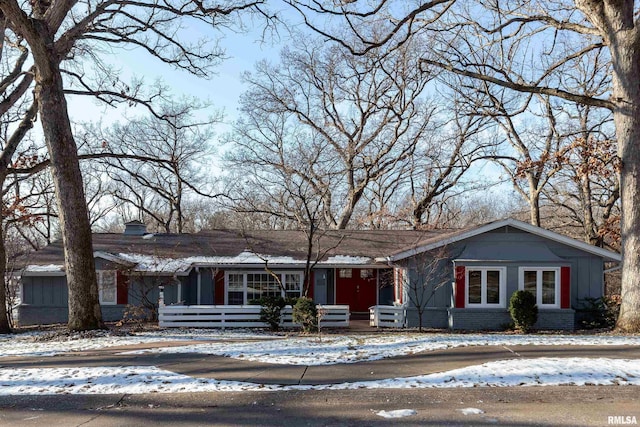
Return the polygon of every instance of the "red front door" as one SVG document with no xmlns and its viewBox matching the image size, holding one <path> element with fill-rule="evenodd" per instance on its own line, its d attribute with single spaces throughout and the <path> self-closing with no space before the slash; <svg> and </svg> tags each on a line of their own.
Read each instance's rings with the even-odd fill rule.
<svg viewBox="0 0 640 427">
<path fill-rule="evenodd" d="M 377 303 L 377 270 L 373 269 L 336 269 L 336 304 L 343 304 L 350 305 L 350 312 L 367 312 L 369 308 Z"/>
</svg>

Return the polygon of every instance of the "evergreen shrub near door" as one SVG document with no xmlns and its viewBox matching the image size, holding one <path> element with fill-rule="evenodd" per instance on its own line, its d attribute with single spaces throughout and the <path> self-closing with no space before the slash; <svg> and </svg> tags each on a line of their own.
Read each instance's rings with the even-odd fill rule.
<svg viewBox="0 0 640 427">
<path fill-rule="evenodd" d="M 530 292 L 522 290 L 515 291 L 510 299 L 509 312 L 514 322 L 516 329 L 526 333 L 530 331 L 537 320 L 538 316 L 538 308 L 536 304 L 536 297 Z"/>
<path fill-rule="evenodd" d="M 293 307 L 293 312 L 292 314 L 293 322 L 301 324 L 304 332 L 316 332 L 318 325 L 318 315 L 316 306 L 311 298 L 304 297 L 300 297 Z"/>
<path fill-rule="evenodd" d="M 272 331 L 276 331 L 279 329 L 281 320 L 281 311 L 285 306 L 286 303 L 284 298 L 280 296 L 265 296 L 259 299 L 251 301 L 252 304 L 261 305 L 260 317 L 260 321 L 267 323 Z"/>
</svg>

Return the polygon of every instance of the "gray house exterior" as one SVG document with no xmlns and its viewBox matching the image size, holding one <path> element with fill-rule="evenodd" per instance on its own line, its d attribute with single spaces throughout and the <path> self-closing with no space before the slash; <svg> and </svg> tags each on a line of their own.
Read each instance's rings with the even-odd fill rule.
<svg viewBox="0 0 640 427">
<path fill-rule="evenodd" d="M 604 262 L 621 262 L 621 255 L 512 219 L 508 219 L 462 230 L 388 230 L 332 231 L 324 234 L 315 250 L 324 256 L 314 260 L 308 295 L 321 304 L 348 304 L 353 312 L 365 313 L 373 305 L 404 305 L 407 309 L 407 327 L 418 326 L 416 303 L 425 307 L 421 321 L 424 327 L 475 330 L 501 329 L 510 322 L 507 306 L 511 294 L 518 289 L 526 289 L 537 295 L 540 315 L 537 327 L 541 329 L 573 329 L 576 324 L 576 309 L 585 297 L 597 298 L 603 295 Z M 286 296 L 299 296 L 302 292 L 307 242 L 302 231 L 253 231 L 214 230 L 193 234 L 149 234 L 141 222 L 128 223 L 124 234 L 95 234 L 93 241 L 104 321 L 120 320 L 127 307 L 156 303 L 159 296 L 158 287 L 163 285 L 165 304 L 206 305 L 245 304 L 263 295 L 285 293 L 275 283 L 265 267 L 279 276 L 286 287 Z M 20 325 L 67 322 L 67 289 L 61 245 L 56 242 L 26 260 L 20 275 L 22 301 L 17 310 Z"/>
<path fill-rule="evenodd" d="M 416 285 L 432 297 L 422 299 L 425 308 L 421 323 L 426 327 L 468 330 L 501 330 L 511 322 L 508 307 L 510 297 L 516 290 L 523 289 L 535 294 L 539 311 L 537 329 L 574 329 L 576 325 L 576 309 L 583 306 L 585 299 L 602 297 L 604 293 L 604 262 L 621 263 L 620 255 L 517 220 L 508 219 L 424 241 L 416 247 L 388 256 L 388 261 L 405 272 L 403 303 L 407 304 L 408 325 L 418 325 L 418 311 L 416 307 Z M 422 273 L 420 266 L 425 263 L 429 265 L 437 264 L 441 274 Z M 439 262 L 433 263 L 435 257 Z"/>
</svg>

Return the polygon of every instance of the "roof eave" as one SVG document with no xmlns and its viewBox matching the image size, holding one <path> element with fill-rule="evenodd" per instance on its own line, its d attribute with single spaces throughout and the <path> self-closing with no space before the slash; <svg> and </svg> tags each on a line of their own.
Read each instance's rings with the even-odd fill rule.
<svg viewBox="0 0 640 427">
<path fill-rule="evenodd" d="M 389 257 L 389 261 L 393 262 L 407 258 L 434 249 L 470 238 L 502 227 L 509 226 L 570 246 L 601 257 L 607 261 L 622 262 L 622 257 L 620 254 L 582 242 L 536 226 L 511 218 L 507 218 L 472 229 L 466 232 L 425 245 L 410 249 L 396 254 Z"/>
</svg>

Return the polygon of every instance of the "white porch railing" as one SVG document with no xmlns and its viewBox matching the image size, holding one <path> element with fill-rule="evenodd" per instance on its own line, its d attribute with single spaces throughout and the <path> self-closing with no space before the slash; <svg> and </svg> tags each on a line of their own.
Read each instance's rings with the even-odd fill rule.
<svg viewBox="0 0 640 427">
<path fill-rule="evenodd" d="M 159 306 L 159 327 L 192 327 L 215 328 L 235 328 L 268 327 L 266 323 L 260 321 L 260 313 L 261 307 L 257 305 L 199 305 L 193 306 L 175 305 Z M 349 327 L 349 305 L 318 305 L 318 309 L 325 313 L 320 320 L 320 327 Z M 293 327 L 298 326 L 292 322 L 292 306 L 286 306 L 282 311 L 281 327 Z"/>
<path fill-rule="evenodd" d="M 406 317 L 406 308 L 403 306 L 391 306 L 377 305 L 369 308 L 370 314 L 370 326 L 378 327 L 401 328 L 405 327 Z"/>
</svg>

